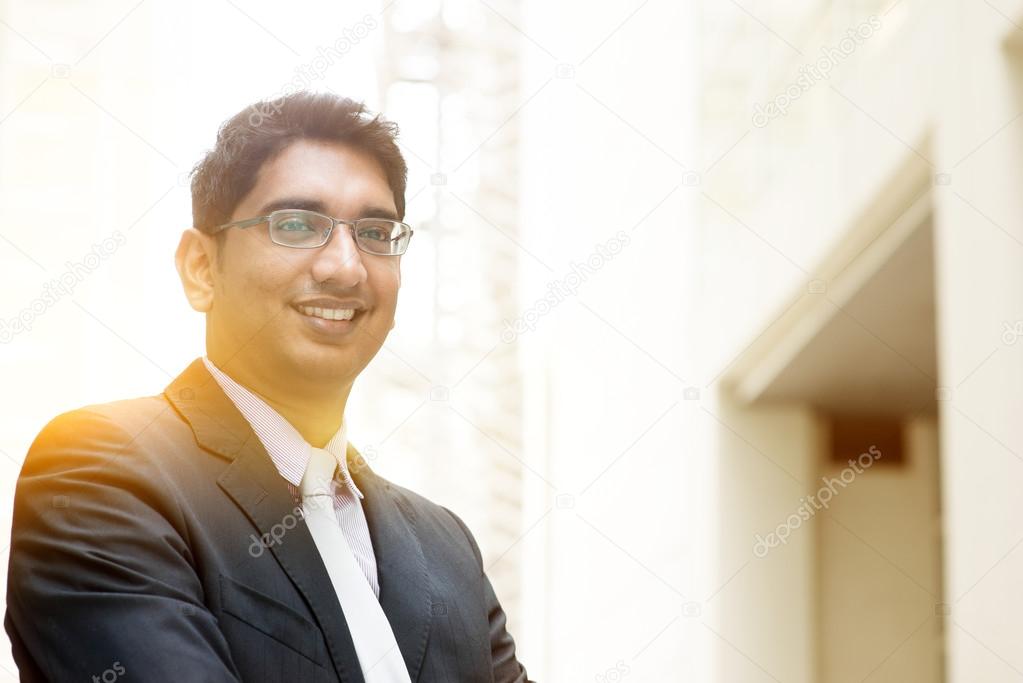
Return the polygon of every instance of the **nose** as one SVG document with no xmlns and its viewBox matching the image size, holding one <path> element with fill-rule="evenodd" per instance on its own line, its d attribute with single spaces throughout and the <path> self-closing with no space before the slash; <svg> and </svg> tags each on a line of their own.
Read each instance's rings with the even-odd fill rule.
<svg viewBox="0 0 1023 683">
<path fill-rule="evenodd" d="M 361 254 L 356 245 L 349 225 L 339 223 L 333 230 L 326 244 L 317 249 L 312 266 L 312 274 L 317 283 L 332 279 L 345 288 L 354 288 L 366 280 L 367 272 L 363 263 Z"/>
</svg>

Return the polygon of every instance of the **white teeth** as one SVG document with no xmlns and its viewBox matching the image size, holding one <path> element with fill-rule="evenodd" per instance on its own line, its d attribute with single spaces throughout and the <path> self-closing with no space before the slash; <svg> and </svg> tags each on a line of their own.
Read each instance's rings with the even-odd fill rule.
<svg viewBox="0 0 1023 683">
<path fill-rule="evenodd" d="M 349 320 L 353 318 L 355 313 L 355 309 L 327 309 L 319 307 L 298 306 L 301 313 L 305 315 L 330 320 Z"/>
</svg>

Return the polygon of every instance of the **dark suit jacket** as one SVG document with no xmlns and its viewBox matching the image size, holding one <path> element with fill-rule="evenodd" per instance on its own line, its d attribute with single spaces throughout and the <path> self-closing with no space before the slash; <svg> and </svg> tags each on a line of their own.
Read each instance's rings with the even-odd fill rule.
<svg viewBox="0 0 1023 683">
<path fill-rule="evenodd" d="M 159 395 L 85 407 L 56 416 L 37 436 L 23 464 L 15 496 L 5 624 L 23 680 L 84 681 L 93 680 L 202 681 L 363 682 L 348 625 L 320 556 L 287 488 L 255 433 L 198 358 Z M 381 604 L 391 625 L 413 682 L 526 681 L 504 614 L 483 568 L 479 548 L 465 524 L 454 513 L 376 475 L 350 444 L 348 464 L 361 491 L 378 568 Z"/>
</svg>

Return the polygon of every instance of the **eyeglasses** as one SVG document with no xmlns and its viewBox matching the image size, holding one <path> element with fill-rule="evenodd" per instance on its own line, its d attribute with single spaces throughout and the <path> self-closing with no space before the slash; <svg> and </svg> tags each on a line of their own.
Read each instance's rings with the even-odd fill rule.
<svg viewBox="0 0 1023 683">
<path fill-rule="evenodd" d="M 229 227 L 246 228 L 266 222 L 270 239 L 274 243 L 285 247 L 307 249 L 322 247 L 329 240 L 335 226 L 339 224 L 348 226 L 356 245 L 361 251 L 375 255 L 396 256 L 405 253 L 414 230 L 403 222 L 381 218 L 362 218 L 352 221 L 337 219 L 312 211 L 300 209 L 285 209 L 271 212 L 267 215 L 228 223 L 216 227 L 210 234 L 215 234 Z"/>
</svg>

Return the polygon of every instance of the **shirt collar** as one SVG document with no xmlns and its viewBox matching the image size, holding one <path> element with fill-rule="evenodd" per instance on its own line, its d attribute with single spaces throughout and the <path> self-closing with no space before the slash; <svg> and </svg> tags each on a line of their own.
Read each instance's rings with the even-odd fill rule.
<svg viewBox="0 0 1023 683">
<path fill-rule="evenodd" d="M 299 487 L 311 454 L 311 446 L 289 422 L 255 393 L 238 383 L 217 367 L 204 355 L 202 360 L 211 374 L 249 423 L 266 450 L 281 476 L 295 487 Z M 365 498 L 349 474 L 346 455 L 347 447 L 347 420 L 343 418 L 341 426 L 323 449 L 335 456 L 342 480 L 359 499 Z"/>
</svg>

